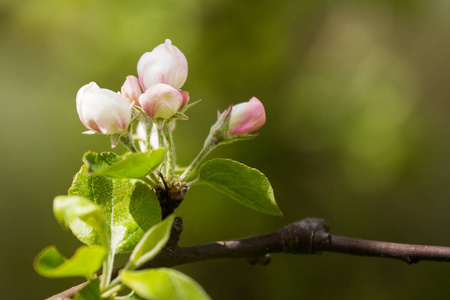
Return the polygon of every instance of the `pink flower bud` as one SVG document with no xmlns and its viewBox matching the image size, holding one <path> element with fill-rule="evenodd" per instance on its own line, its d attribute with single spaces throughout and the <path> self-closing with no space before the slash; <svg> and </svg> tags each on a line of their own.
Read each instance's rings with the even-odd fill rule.
<svg viewBox="0 0 450 300">
<path fill-rule="evenodd" d="M 185 91 L 180 91 L 181 94 L 183 98 L 183 102 L 180 108 L 181 109 L 187 104 L 190 98 L 189 95 L 189 93 Z"/>
<path fill-rule="evenodd" d="M 232 109 L 229 124 L 228 135 L 239 135 L 249 133 L 257 130 L 264 125 L 266 120 L 264 106 L 257 98 L 253 97 L 247 102 L 238 104 L 232 107 Z"/>
<path fill-rule="evenodd" d="M 76 97 L 77 112 L 82 123 L 89 129 L 109 135 L 116 134 L 124 132 L 131 119 L 131 108 L 127 100 L 120 95 L 112 91 L 105 89 L 101 89 L 94 81 L 80 88 Z"/>
<path fill-rule="evenodd" d="M 139 105 L 139 98 L 142 93 L 139 83 L 138 78 L 132 75 L 128 75 L 130 76 L 127 76 L 125 81 L 122 87 L 121 88 L 121 94 L 131 103 L 135 102 L 134 103 L 134 105 Z"/>
<path fill-rule="evenodd" d="M 153 85 L 160 83 L 168 84 L 178 90 L 183 86 L 187 78 L 188 70 L 188 65 L 185 55 L 175 46 L 173 46 L 170 40 L 166 39 L 165 43 L 154 48 L 152 52 L 148 52 L 142 55 L 138 63 L 137 68 L 140 83 L 144 91 L 145 91 Z"/>
<path fill-rule="evenodd" d="M 139 101 L 143 109 L 148 116 L 153 119 L 162 119 L 169 120 L 182 106 L 185 100 L 181 92 L 180 92 L 171 86 L 163 83 L 159 83 L 150 87 L 147 91 L 140 96 Z"/>
</svg>

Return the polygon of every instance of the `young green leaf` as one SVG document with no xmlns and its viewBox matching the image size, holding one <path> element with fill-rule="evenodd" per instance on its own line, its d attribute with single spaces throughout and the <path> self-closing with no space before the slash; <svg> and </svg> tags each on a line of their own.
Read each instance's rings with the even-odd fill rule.
<svg viewBox="0 0 450 300">
<path fill-rule="evenodd" d="M 104 163 L 106 159 L 110 158 L 111 153 L 105 153 L 99 154 L 92 152 L 87 152 L 83 157 L 83 161 L 88 166 L 87 170 L 89 175 L 97 175 L 106 176 L 111 178 L 122 179 L 126 178 L 137 179 L 144 177 L 158 168 L 165 158 L 166 148 L 158 148 L 160 149 L 153 150 L 147 153 L 131 153 L 127 155 L 122 159 L 118 157 L 114 158 L 114 163 L 106 165 Z"/>
<path fill-rule="evenodd" d="M 87 168 L 85 164 L 77 174 L 73 183 L 69 191 L 69 196 L 80 196 L 87 199 L 94 204 L 100 207 L 105 218 L 109 240 L 109 247 L 111 251 L 115 253 L 132 251 L 146 231 L 161 220 L 161 211 L 159 202 L 153 191 L 145 184 L 139 180 L 133 179 L 114 179 L 101 176 L 86 176 L 86 170 Z M 69 226 L 75 236 L 83 242 L 90 245 L 101 245 L 101 234 L 97 229 L 80 219 L 74 219 Z M 112 153 L 106 153 L 102 154 L 97 154 L 95 157 L 98 167 L 105 168 L 119 160 L 118 156 Z"/>
<path fill-rule="evenodd" d="M 229 196 L 241 204 L 258 211 L 270 215 L 281 216 L 282 214 L 277 205 L 274 197 L 273 190 L 267 178 L 260 171 L 235 161 L 227 159 L 221 159 L 217 158 L 206 162 L 202 166 L 199 171 L 199 175 L 197 184 L 206 184 Z"/>
<path fill-rule="evenodd" d="M 133 269 L 137 268 L 154 257 L 157 253 L 158 254 L 165 245 L 169 239 L 174 217 L 171 215 L 161 222 L 155 225 L 147 231 L 141 240 L 136 246 L 130 257 L 129 261 L 129 265 L 124 268 L 126 269 Z"/>
<path fill-rule="evenodd" d="M 76 250 L 75 254 L 69 259 L 65 258 L 54 246 L 51 246 L 46 248 L 37 255 L 34 262 L 34 268 L 42 276 L 54 278 L 80 276 L 87 278 L 88 280 L 92 279 L 92 274 L 100 268 L 106 255 L 106 250 L 102 247 L 94 246 L 90 247 L 86 246 L 82 246 Z"/>
<path fill-rule="evenodd" d="M 104 217 L 100 207 L 94 204 L 85 198 L 77 196 L 59 196 L 54 199 L 53 206 L 54 213 L 56 218 L 63 228 L 68 229 L 70 224 L 74 219 L 78 218 L 87 224 L 100 231 L 106 229 L 106 225 Z"/>
<path fill-rule="evenodd" d="M 79 291 L 74 300 L 101 300 L 100 284 L 100 280 L 99 279 L 95 279 L 90 282 Z"/>
<path fill-rule="evenodd" d="M 140 271 L 130 271 L 124 270 L 119 273 L 120 278 L 122 282 L 137 293 L 137 294 L 145 299 L 183 300 L 206 300 L 211 299 L 199 284 L 191 278 L 184 274 L 173 269 L 161 268 L 157 269 L 151 269 Z"/>
</svg>

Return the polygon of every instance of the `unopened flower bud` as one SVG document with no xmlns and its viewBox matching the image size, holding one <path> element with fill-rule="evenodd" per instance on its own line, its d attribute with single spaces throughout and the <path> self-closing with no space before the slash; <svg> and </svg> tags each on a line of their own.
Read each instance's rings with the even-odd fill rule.
<svg viewBox="0 0 450 300">
<path fill-rule="evenodd" d="M 89 129 L 109 135 L 121 133 L 125 131 L 131 119 L 131 107 L 127 100 L 120 95 L 110 90 L 100 88 L 94 81 L 80 88 L 77 94 L 76 99 L 77 111 L 80 119 L 84 126 Z"/>
<path fill-rule="evenodd" d="M 180 108 L 181 109 L 187 104 L 190 98 L 189 95 L 189 93 L 185 91 L 180 91 L 181 94 L 183 98 L 183 102 Z"/>
<path fill-rule="evenodd" d="M 136 127 L 136 133 L 134 137 L 134 139 L 136 139 L 138 140 L 139 148 L 141 152 L 147 152 L 148 150 L 148 143 L 147 124 L 144 123 L 140 121 Z"/>
<path fill-rule="evenodd" d="M 168 120 L 184 105 L 185 101 L 185 97 L 183 97 L 182 93 L 177 90 L 171 86 L 163 83 L 159 83 L 150 87 L 147 91 L 140 96 L 139 100 L 140 104 L 145 112 L 150 118 L 154 119 L 161 119 Z"/>
<path fill-rule="evenodd" d="M 128 75 L 130 76 L 127 76 L 125 81 L 122 87 L 121 88 L 121 93 L 130 103 L 134 103 L 134 105 L 139 105 L 139 98 L 142 93 L 139 83 L 139 82 L 138 78 L 132 75 Z"/>
<path fill-rule="evenodd" d="M 232 107 L 228 130 L 228 135 L 240 135 L 252 132 L 257 130 L 265 124 L 266 119 L 264 107 L 263 105 L 257 98 L 253 97 L 247 102 L 238 104 Z"/>
<path fill-rule="evenodd" d="M 137 68 L 140 83 L 144 91 L 145 91 L 152 86 L 159 83 L 164 83 L 169 85 L 178 90 L 183 86 L 187 78 L 188 70 L 188 65 L 185 55 L 175 46 L 173 46 L 170 40 L 166 39 L 165 43 L 156 47 L 150 52 L 143 54 L 138 63 Z"/>
</svg>

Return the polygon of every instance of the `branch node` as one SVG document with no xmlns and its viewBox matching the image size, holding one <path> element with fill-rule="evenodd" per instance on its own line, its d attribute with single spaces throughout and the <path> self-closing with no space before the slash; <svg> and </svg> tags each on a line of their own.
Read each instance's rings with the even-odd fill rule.
<svg viewBox="0 0 450 300">
<path fill-rule="evenodd" d="M 330 226 L 323 219 L 315 218 L 307 218 L 302 220 L 292 223 L 282 228 L 280 232 L 283 239 L 283 252 L 294 254 L 310 254 L 319 253 L 323 250 L 327 249 L 330 243 L 330 237 L 329 232 Z"/>
</svg>

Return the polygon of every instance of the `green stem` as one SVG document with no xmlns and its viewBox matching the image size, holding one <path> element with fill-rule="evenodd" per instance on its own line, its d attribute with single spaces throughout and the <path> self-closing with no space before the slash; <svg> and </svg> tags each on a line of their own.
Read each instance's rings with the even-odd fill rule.
<svg viewBox="0 0 450 300">
<path fill-rule="evenodd" d="M 137 148 L 135 146 L 134 141 L 131 135 L 132 134 L 127 134 L 120 137 L 120 141 L 126 148 L 130 150 L 130 152 L 134 152 L 134 153 L 138 152 Z"/>
<path fill-rule="evenodd" d="M 145 136 L 145 143 L 147 150 L 148 151 L 152 149 L 151 143 L 150 142 L 153 125 L 154 124 L 152 120 L 145 114 L 143 114 L 140 118 L 140 124 L 141 122 L 145 129 L 146 138 Z"/>
<path fill-rule="evenodd" d="M 162 132 L 164 139 L 166 148 L 167 147 L 168 148 L 167 153 L 167 160 L 165 172 L 165 177 L 170 181 L 171 181 L 172 177 L 173 179 L 176 160 L 175 146 L 173 142 L 173 137 L 172 133 L 173 125 L 172 121 L 164 124 Z"/>
<path fill-rule="evenodd" d="M 159 181 L 160 183 L 159 179 L 156 174 L 152 172 L 153 173 L 151 173 L 148 175 L 147 176 L 151 181 L 155 183 L 155 187 L 159 186 Z"/>
<path fill-rule="evenodd" d="M 125 300 L 130 299 L 130 298 L 133 294 L 135 292 L 132 292 L 127 295 L 123 296 L 116 296 L 115 299 L 118 300 Z"/>
<path fill-rule="evenodd" d="M 197 169 L 210 152 L 215 149 L 218 145 L 217 139 L 210 134 L 207 138 L 204 144 L 203 148 L 197 156 L 183 173 L 180 177 L 180 181 L 184 181 L 190 178 L 188 177 L 193 174 Z"/>
<path fill-rule="evenodd" d="M 111 283 L 109 287 L 107 288 L 109 289 L 115 286 L 120 283 L 120 278 L 118 275 Z"/>
<path fill-rule="evenodd" d="M 115 292 L 121 288 L 120 281 L 120 279 L 118 275 L 102 292 L 102 297 L 106 297 L 105 298 L 111 295 Z"/>
<path fill-rule="evenodd" d="M 122 287 L 122 285 L 116 285 L 118 284 L 113 285 L 111 284 L 101 295 L 102 298 L 107 298 L 118 292 Z"/>
<path fill-rule="evenodd" d="M 162 131 L 163 131 L 163 126 L 165 125 L 161 122 L 158 122 L 156 123 L 157 127 L 158 139 L 159 147 L 165 147 L 165 143 Z"/>
<path fill-rule="evenodd" d="M 154 180 L 151 176 L 147 175 L 146 177 L 141 178 L 144 182 L 148 184 L 151 188 L 155 189 L 159 186 L 157 182 L 157 181 Z"/>
<path fill-rule="evenodd" d="M 110 251 L 109 250 L 107 259 L 103 264 L 103 276 L 102 276 L 100 288 L 102 291 L 107 289 L 107 288 L 110 283 L 113 269 L 115 252 L 114 251 Z"/>
</svg>

